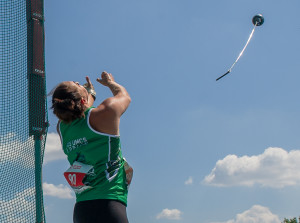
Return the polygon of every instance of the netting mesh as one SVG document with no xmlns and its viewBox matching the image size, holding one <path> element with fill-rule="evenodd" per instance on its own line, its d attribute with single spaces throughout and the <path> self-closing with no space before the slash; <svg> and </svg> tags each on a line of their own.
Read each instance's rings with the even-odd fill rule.
<svg viewBox="0 0 300 223">
<path fill-rule="evenodd" d="M 41 178 L 41 170 L 47 129 L 46 125 L 47 121 L 45 93 L 45 75 L 32 74 L 32 62 L 35 56 L 32 49 L 34 46 L 32 39 L 33 33 L 29 17 L 30 5 L 32 1 L 28 0 L 0 0 L 0 191 L 0 223 L 25 223 L 44 222 L 44 214 Z"/>
</svg>

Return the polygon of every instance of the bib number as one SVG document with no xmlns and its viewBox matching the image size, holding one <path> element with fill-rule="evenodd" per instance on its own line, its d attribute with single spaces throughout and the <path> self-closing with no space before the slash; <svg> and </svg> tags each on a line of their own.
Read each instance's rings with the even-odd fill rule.
<svg viewBox="0 0 300 223">
<path fill-rule="evenodd" d="M 81 163 L 82 162 L 75 161 L 71 167 L 65 172 L 64 171 L 64 176 L 69 184 L 73 189 L 75 192 L 76 193 L 80 193 L 85 190 L 91 188 L 91 187 L 87 185 L 87 182 L 83 182 L 87 175 L 93 174 L 94 170 L 93 166 Z"/>
</svg>

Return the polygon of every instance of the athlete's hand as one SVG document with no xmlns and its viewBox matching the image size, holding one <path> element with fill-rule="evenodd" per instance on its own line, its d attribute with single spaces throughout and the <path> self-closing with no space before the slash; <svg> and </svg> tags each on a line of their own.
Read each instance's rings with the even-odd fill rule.
<svg viewBox="0 0 300 223">
<path fill-rule="evenodd" d="M 113 81 L 114 83 L 114 76 L 113 78 L 112 74 L 108 73 L 105 71 L 103 73 L 102 71 L 101 78 L 102 79 L 98 78 L 97 77 L 97 81 L 103 85 L 105 86 L 109 86 Z"/>
<path fill-rule="evenodd" d="M 94 91 L 94 87 L 90 80 L 90 79 L 87 75 L 86 78 L 87 83 L 83 85 L 86 89 L 93 89 Z"/>
</svg>

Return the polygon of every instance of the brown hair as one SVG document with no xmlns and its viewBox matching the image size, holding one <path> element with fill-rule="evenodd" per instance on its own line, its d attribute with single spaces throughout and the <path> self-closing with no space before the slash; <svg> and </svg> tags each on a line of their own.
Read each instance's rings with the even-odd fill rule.
<svg viewBox="0 0 300 223">
<path fill-rule="evenodd" d="M 79 118 L 85 117 L 84 113 L 85 109 L 85 107 L 81 102 L 82 95 L 80 93 L 77 89 L 72 87 L 66 82 L 63 82 L 57 86 L 54 90 L 52 96 L 52 105 L 51 109 L 53 109 L 53 113 L 61 120 L 66 123 L 69 123 Z"/>
</svg>

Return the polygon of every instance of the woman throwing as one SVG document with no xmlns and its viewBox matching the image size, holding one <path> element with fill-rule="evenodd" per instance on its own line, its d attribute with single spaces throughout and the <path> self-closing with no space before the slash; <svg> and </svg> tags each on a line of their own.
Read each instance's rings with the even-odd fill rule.
<svg viewBox="0 0 300 223">
<path fill-rule="evenodd" d="M 132 175 L 132 168 L 128 168 L 128 165 L 122 155 L 120 143 L 119 128 L 120 118 L 130 104 L 131 99 L 126 89 L 114 81 L 113 76 L 107 72 L 103 72 L 100 80 L 98 77 L 97 81 L 111 90 L 113 97 L 107 98 L 97 108 L 92 107 L 96 94 L 88 76 L 86 79 L 88 83 L 82 87 L 78 82 L 68 81 L 60 83 L 55 89 L 52 96 L 52 108 L 54 113 L 59 119 L 57 130 L 61 138 L 62 146 L 65 153 L 71 166 L 64 174 L 65 177 L 70 185 L 74 190 L 76 195 L 76 203 L 74 209 L 73 219 L 74 223 L 128 223 L 126 211 L 128 188 Z"/>
</svg>

